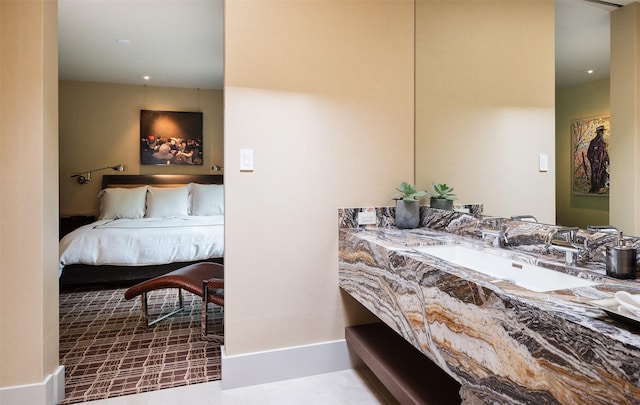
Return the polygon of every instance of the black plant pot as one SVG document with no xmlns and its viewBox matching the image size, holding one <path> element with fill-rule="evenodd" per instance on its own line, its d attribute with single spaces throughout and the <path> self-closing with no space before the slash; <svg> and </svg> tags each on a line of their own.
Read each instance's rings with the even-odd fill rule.
<svg viewBox="0 0 640 405">
<path fill-rule="evenodd" d="M 407 201 L 403 200 L 397 200 L 396 205 L 396 227 L 403 229 L 411 229 L 415 228 L 419 226 L 420 218 L 420 212 L 419 214 L 420 206 L 418 200 Z"/>
<path fill-rule="evenodd" d="M 430 207 L 433 208 L 441 209 L 446 210 L 453 210 L 453 200 L 442 199 L 440 198 L 431 197 L 430 200 Z"/>
</svg>

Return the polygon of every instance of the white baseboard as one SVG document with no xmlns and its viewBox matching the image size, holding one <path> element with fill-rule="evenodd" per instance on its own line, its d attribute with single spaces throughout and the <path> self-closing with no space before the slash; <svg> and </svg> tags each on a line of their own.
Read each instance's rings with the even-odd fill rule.
<svg viewBox="0 0 640 405">
<path fill-rule="evenodd" d="M 48 375 L 41 383 L 37 383 L 25 385 L 6 387 L 0 388 L 0 404 L 15 405 L 22 404 L 45 405 L 54 405 L 64 400 L 65 393 L 64 378 L 64 366 L 60 365 L 53 373 Z"/>
<path fill-rule="evenodd" d="M 226 355 L 224 345 L 221 349 L 221 367 L 222 373 L 221 386 L 222 390 L 238 388 L 253 385 L 273 382 L 350 369 L 354 367 L 357 361 L 352 359 L 347 348 L 346 340 L 340 340 L 274 350 L 231 356 Z"/>
</svg>

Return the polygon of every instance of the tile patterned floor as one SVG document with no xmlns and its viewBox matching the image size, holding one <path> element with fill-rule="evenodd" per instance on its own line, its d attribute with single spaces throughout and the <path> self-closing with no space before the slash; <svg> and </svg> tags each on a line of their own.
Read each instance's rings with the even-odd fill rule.
<svg viewBox="0 0 640 405">
<path fill-rule="evenodd" d="M 184 291 L 184 309 L 181 313 L 158 324 L 151 328 L 147 328 L 142 317 L 139 299 L 128 301 L 124 299 L 124 288 L 105 290 L 78 290 L 60 294 L 60 360 L 65 367 L 66 395 L 63 404 L 67 404 L 218 380 L 220 376 L 220 343 L 200 340 L 200 324 L 201 298 Z M 149 297 L 150 313 L 166 313 L 171 311 L 177 303 L 177 289 L 153 291 Z M 210 305 L 211 326 L 214 333 L 222 333 L 222 314 L 220 306 Z"/>
</svg>

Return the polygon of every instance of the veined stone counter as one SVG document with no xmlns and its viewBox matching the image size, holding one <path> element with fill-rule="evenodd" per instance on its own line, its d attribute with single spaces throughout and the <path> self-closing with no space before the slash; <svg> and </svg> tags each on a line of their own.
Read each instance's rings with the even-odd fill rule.
<svg viewBox="0 0 640 405">
<path fill-rule="evenodd" d="M 461 397 L 470 403 L 541 404 L 640 404 L 640 334 L 612 320 L 603 311 L 585 303 L 591 300 L 613 297 L 614 291 L 625 290 L 636 294 L 640 293 L 640 283 L 604 277 L 604 267 L 595 265 L 588 269 L 577 267 L 568 268 L 555 258 L 544 257 L 521 249 L 501 249 L 500 253 L 510 252 L 516 259 L 599 281 L 600 285 L 542 293 L 537 293 L 474 271 L 452 265 L 434 257 L 413 250 L 413 246 L 455 243 L 477 245 L 483 243 L 477 239 L 422 228 L 407 230 L 388 228 L 354 229 L 341 228 L 339 232 L 339 286 L 462 384 Z"/>
</svg>

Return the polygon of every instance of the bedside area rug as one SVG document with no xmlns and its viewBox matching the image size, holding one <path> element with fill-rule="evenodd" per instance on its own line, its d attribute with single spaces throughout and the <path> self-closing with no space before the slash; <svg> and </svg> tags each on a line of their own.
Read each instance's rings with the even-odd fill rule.
<svg viewBox="0 0 640 405">
<path fill-rule="evenodd" d="M 140 297 L 129 301 L 123 298 L 126 288 L 111 289 L 77 289 L 60 293 L 60 363 L 65 366 L 65 400 L 60 404 L 71 404 L 217 380 L 221 378 L 220 342 L 200 340 L 201 298 L 183 290 L 184 309 L 176 315 L 147 329 L 142 315 Z M 157 312 L 168 313 L 177 306 L 177 288 L 149 292 L 149 309 L 152 319 Z M 209 333 L 222 334 L 223 324 L 222 308 L 209 304 Z"/>
</svg>

